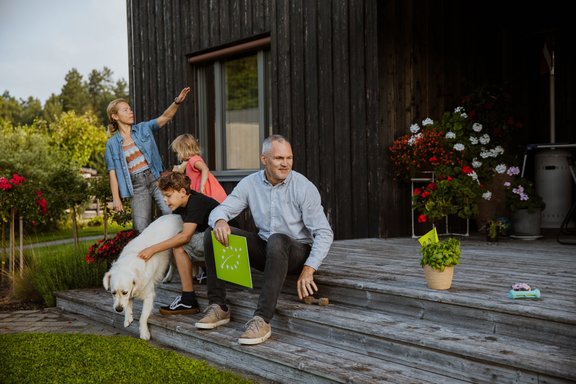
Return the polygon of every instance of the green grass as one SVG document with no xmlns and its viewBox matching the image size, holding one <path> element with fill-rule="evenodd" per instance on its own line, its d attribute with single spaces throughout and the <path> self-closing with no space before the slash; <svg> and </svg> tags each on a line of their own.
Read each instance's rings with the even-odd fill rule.
<svg viewBox="0 0 576 384">
<path fill-rule="evenodd" d="M 65 239 L 72 239 L 72 231 L 70 225 L 68 225 L 53 232 L 32 234 L 25 234 L 23 241 L 25 245 Z M 79 237 L 90 237 L 99 235 L 103 236 L 104 232 L 104 229 L 102 225 L 92 226 L 83 225 L 79 230 Z M 127 228 L 114 223 L 108 225 L 108 234 L 114 234 Z M 17 239 L 17 246 L 19 243 L 19 239 Z"/>
<path fill-rule="evenodd" d="M 111 336 L 28 333 L 0 335 L 0 381 L 5 384 L 29 384 L 44 383 L 73 384 L 94 383 L 135 384 L 174 383 L 215 383 L 247 384 L 253 382 L 231 372 L 219 370 L 202 361 L 189 359 L 173 351 L 158 348 L 145 341 L 127 336 Z"/>
<path fill-rule="evenodd" d="M 142 340 L 127 336 L 105 336 L 74 334 L 21 333 L 0 335 L 0 383 L 59 383 L 135 383 L 254 383 L 231 372 L 214 368 L 204 362 L 187 358 L 175 352 L 156 347 Z M 88 249 L 96 240 L 82 241 L 78 246 L 71 244 L 36 247 L 25 250 L 25 268 L 22 276 L 16 274 L 12 282 L 14 295 L 21 300 L 43 302 L 48 306 L 55 306 L 54 292 L 70 289 L 101 287 L 102 277 L 108 266 L 102 263 L 86 264 L 85 257 Z M 71 238 L 70 231 L 63 230 L 56 233 L 42 235 L 29 243 Z M 81 232 L 81 236 L 102 235 L 103 227 L 87 227 Z M 111 232 L 125 229 L 117 226 Z"/>
</svg>

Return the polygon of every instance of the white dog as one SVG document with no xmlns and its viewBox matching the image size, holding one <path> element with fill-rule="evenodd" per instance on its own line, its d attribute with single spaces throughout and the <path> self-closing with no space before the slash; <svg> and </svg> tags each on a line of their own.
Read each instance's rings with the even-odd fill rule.
<svg viewBox="0 0 576 384">
<path fill-rule="evenodd" d="M 140 339 L 150 340 L 150 334 L 147 323 L 148 318 L 152 312 L 155 296 L 155 288 L 162 279 L 169 265 L 171 256 L 171 250 L 159 252 L 146 261 L 137 256 L 143 249 L 168 239 L 182 231 L 183 222 L 181 216 L 176 214 L 163 215 L 153 222 L 139 235 L 127 244 L 116 261 L 112 265 L 109 271 L 104 275 L 103 282 L 104 288 L 112 293 L 114 300 L 113 309 L 119 313 L 125 312 L 124 326 L 128 327 L 133 321 L 133 298 L 143 299 L 143 307 L 139 322 Z"/>
</svg>

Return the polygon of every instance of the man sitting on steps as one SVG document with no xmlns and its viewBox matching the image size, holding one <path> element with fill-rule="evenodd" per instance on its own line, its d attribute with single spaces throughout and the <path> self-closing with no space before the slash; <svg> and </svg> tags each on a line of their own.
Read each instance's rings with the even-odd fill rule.
<svg viewBox="0 0 576 384">
<path fill-rule="evenodd" d="M 224 245 L 228 246 L 228 234 L 246 236 L 251 266 L 264 272 L 263 286 L 253 318 L 246 325 L 246 330 L 237 341 L 241 344 L 260 344 L 271 336 L 271 327 L 269 323 L 273 316 L 279 295 L 287 274 L 299 274 L 296 287 L 300 300 L 311 295 L 318 290 L 313 278 L 314 272 L 318 269 L 328 252 L 333 240 L 333 232 L 324 213 L 318 190 L 306 177 L 292 170 L 293 156 L 290 143 L 281 135 L 272 135 L 263 141 L 260 159 L 265 168 L 242 179 L 228 197 L 210 213 L 209 223 L 217 240 Z M 204 235 L 204 246 L 207 276 L 207 292 L 210 305 L 204 310 L 205 316 L 194 325 L 200 329 L 211 329 L 229 322 L 231 309 L 226 305 L 225 282 L 217 278 L 211 235 L 207 229 Z M 248 206 L 259 234 L 248 232 L 229 226 L 228 222 L 242 212 Z"/>
</svg>

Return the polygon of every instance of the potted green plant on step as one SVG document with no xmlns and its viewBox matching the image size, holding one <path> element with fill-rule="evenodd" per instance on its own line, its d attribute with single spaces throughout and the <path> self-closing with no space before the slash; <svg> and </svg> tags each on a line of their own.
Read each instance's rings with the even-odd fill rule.
<svg viewBox="0 0 576 384">
<path fill-rule="evenodd" d="M 483 229 L 486 233 L 486 240 L 489 242 L 498 242 L 500 235 L 505 235 L 507 227 L 505 223 L 500 219 L 489 219 L 486 223 Z"/>
<path fill-rule="evenodd" d="M 454 266 L 459 264 L 461 251 L 460 246 L 460 241 L 455 238 L 451 237 L 446 239 L 435 242 L 428 242 L 423 244 L 420 251 L 421 255 L 421 259 L 420 263 L 424 270 L 428 287 L 432 289 L 446 290 L 450 289 L 454 271 Z"/>
</svg>

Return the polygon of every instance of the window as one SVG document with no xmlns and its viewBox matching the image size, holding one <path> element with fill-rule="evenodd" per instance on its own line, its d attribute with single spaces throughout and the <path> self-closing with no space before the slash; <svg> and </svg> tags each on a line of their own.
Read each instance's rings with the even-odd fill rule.
<svg viewBox="0 0 576 384">
<path fill-rule="evenodd" d="M 213 61 L 195 67 L 198 89 L 199 110 L 198 115 L 199 138 L 205 155 L 214 166 L 214 171 L 221 177 L 237 175 L 242 176 L 260 168 L 260 146 L 263 139 L 271 133 L 271 125 L 270 121 L 271 107 L 270 55 L 268 49 Z"/>
</svg>

